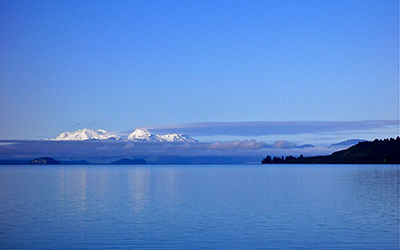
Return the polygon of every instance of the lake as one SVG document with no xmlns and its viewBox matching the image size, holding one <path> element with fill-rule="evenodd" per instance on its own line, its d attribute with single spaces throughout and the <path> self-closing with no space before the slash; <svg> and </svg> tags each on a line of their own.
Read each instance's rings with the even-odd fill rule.
<svg viewBox="0 0 400 250">
<path fill-rule="evenodd" d="M 0 249 L 227 249 L 399 249 L 399 165 L 201 165 L 63 166 L 0 166 Z"/>
</svg>

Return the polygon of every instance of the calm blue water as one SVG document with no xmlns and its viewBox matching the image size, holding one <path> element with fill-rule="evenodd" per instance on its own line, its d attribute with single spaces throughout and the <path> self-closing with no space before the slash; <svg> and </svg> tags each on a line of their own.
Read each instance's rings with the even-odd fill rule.
<svg viewBox="0 0 400 250">
<path fill-rule="evenodd" d="M 243 166 L 0 166 L 0 249 L 7 249 L 185 249 L 399 249 L 399 166 L 365 165 L 293 165 Z"/>
</svg>

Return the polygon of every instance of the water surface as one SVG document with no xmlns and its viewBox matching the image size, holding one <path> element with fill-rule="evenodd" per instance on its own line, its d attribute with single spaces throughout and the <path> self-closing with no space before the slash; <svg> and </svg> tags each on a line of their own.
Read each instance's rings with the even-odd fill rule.
<svg viewBox="0 0 400 250">
<path fill-rule="evenodd" d="M 367 165 L 274 165 L 178 166 L 0 166 L 0 249 L 86 249 L 91 248 L 118 249 L 399 249 L 399 166 Z"/>
</svg>

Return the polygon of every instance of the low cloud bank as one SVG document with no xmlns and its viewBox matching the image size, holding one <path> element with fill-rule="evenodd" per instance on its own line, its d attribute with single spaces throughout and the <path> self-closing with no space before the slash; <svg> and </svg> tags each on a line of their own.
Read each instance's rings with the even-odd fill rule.
<svg viewBox="0 0 400 250">
<path fill-rule="evenodd" d="M 219 135 L 238 136 L 253 136 L 276 135 L 291 135 L 313 133 L 331 133 L 349 131 L 365 131 L 390 127 L 397 131 L 399 127 L 399 120 L 367 120 L 365 121 L 294 121 L 272 122 L 265 121 L 255 122 L 209 122 L 197 123 L 177 124 L 167 125 L 147 126 L 146 129 L 148 129 L 155 133 L 176 133 L 187 134 L 193 136 L 215 136 Z"/>
<path fill-rule="evenodd" d="M 291 142 L 285 140 L 281 140 L 273 143 L 272 146 L 273 148 L 282 149 L 300 149 L 309 148 L 313 148 L 316 146 L 309 144 L 298 145 L 297 143 Z"/>
<path fill-rule="evenodd" d="M 0 159 L 32 159 L 45 156 L 54 158 L 58 160 L 87 160 L 93 163 L 110 162 L 110 161 L 127 157 L 132 158 L 138 158 L 153 159 L 159 157 L 166 159 L 169 157 L 196 157 L 200 159 L 202 157 L 259 157 L 261 159 L 267 155 L 275 155 L 280 156 L 285 155 L 323 155 L 333 153 L 333 148 L 321 147 L 319 148 L 312 145 L 298 145 L 294 143 L 286 141 L 278 141 L 272 144 L 251 140 L 237 141 L 206 143 L 176 143 L 158 142 L 154 143 L 144 142 L 108 141 L 6 141 L 0 142 Z"/>
<path fill-rule="evenodd" d="M 209 149 L 220 150 L 255 150 L 267 147 L 269 145 L 263 142 L 257 142 L 254 140 L 243 140 L 245 141 L 235 140 L 237 141 L 224 142 L 220 142 L 218 141 L 213 143 L 207 144 L 209 145 L 206 144 Z"/>
</svg>

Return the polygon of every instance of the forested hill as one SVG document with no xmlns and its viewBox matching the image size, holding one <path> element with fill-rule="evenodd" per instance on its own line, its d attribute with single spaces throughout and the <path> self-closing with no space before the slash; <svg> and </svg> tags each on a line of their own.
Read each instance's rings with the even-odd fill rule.
<svg viewBox="0 0 400 250">
<path fill-rule="evenodd" d="M 268 156 L 261 162 L 264 164 L 273 163 L 271 164 L 280 163 L 313 164 L 400 164 L 400 137 L 388 139 L 361 142 L 345 150 L 335 152 L 327 156 L 305 157 L 300 156 L 298 158 L 291 156 L 284 158 L 272 158 Z"/>
</svg>

